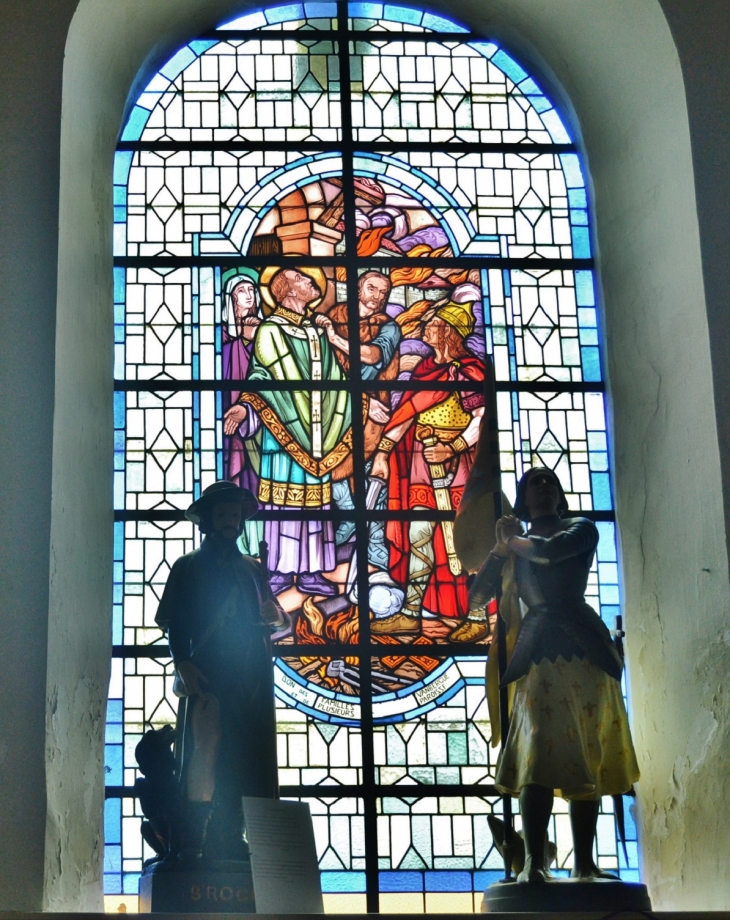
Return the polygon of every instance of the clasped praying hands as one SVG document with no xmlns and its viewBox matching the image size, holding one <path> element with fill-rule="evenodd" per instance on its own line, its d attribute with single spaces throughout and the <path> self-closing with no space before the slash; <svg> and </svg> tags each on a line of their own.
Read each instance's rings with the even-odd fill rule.
<svg viewBox="0 0 730 920">
<path fill-rule="evenodd" d="M 496 538 L 497 542 L 493 551 L 498 556 L 507 556 L 509 552 L 509 541 L 512 537 L 524 535 L 524 529 L 521 523 L 515 515 L 504 515 L 496 522 Z"/>
</svg>

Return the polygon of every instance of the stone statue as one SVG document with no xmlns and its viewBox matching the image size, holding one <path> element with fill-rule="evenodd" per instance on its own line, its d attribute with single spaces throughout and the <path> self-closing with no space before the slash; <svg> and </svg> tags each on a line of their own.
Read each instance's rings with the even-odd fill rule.
<svg viewBox="0 0 730 920">
<path fill-rule="evenodd" d="M 597 868 L 592 855 L 601 796 L 627 793 L 640 778 L 620 686 L 622 662 L 605 624 L 583 598 L 598 539 L 596 525 L 582 517 L 566 517 L 567 501 L 557 476 L 548 469 L 532 468 L 519 481 L 513 515 L 505 515 L 496 522 L 496 544 L 471 587 L 470 606 L 485 604 L 496 595 L 501 578 L 500 612 L 506 624 L 507 669 L 502 678 L 512 700 L 509 732 L 497 764 L 496 787 L 502 793 L 519 797 L 525 849 L 524 866 L 517 876 L 517 883 L 542 883 L 547 878 L 547 831 L 555 792 L 568 800 L 574 848 L 573 879 L 616 878 Z M 487 691 L 493 728 L 497 723 L 499 687 L 496 655 L 490 654 Z M 530 523 L 526 534 L 520 521 Z"/>
<path fill-rule="evenodd" d="M 167 632 L 177 674 L 176 692 L 182 697 L 176 738 L 179 793 L 179 842 L 176 853 L 166 854 L 184 863 L 199 860 L 242 860 L 248 856 L 243 834 L 241 796 L 278 798 L 273 672 L 270 642 L 271 629 L 284 625 L 285 615 L 272 596 L 264 568 L 258 560 L 241 554 L 236 543 L 245 522 L 259 507 L 252 493 L 226 480 L 210 485 L 186 513 L 205 536 L 199 549 L 178 559 L 172 567 L 155 621 Z"/>
</svg>

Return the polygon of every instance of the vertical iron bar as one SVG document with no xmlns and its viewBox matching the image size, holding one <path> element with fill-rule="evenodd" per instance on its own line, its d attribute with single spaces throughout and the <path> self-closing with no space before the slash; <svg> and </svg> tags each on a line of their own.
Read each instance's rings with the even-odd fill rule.
<svg viewBox="0 0 730 920">
<path fill-rule="evenodd" d="M 497 628 L 499 691 L 499 712 L 501 743 L 499 752 L 503 752 L 506 742 L 510 720 L 508 708 L 508 687 L 501 687 L 501 680 L 507 668 L 506 641 L 506 624 L 502 618 L 500 609 L 501 599 L 501 583 L 497 595 Z M 506 793 L 501 796 L 503 809 L 504 831 L 503 856 L 504 866 L 504 881 L 512 881 L 512 864 L 513 848 L 511 843 L 513 836 L 513 817 L 511 796 Z M 498 507 L 495 493 L 495 516 L 501 516 L 502 511 L 500 494 Z"/>
<path fill-rule="evenodd" d="M 355 542 L 359 628 L 361 731 L 363 783 L 362 788 L 366 861 L 366 906 L 368 913 L 377 913 L 379 909 L 378 848 L 377 841 L 377 805 L 376 801 L 370 644 L 368 555 L 369 530 L 365 500 L 367 489 L 364 446 L 363 393 L 359 341 L 357 237 L 355 219 L 356 206 L 354 182 L 352 118 L 348 18 L 347 0 L 338 0 L 338 41 L 342 142 L 342 187 L 344 204 L 346 281 L 348 314 L 349 368 L 349 391 L 351 395 L 353 467 L 355 519 Z"/>
<path fill-rule="evenodd" d="M 488 443 L 491 452 L 492 478 L 497 486 L 493 494 L 493 502 L 495 521 L 503 515 L 496 392 L 494 369 L 488 354 L 485 363 L 485 389 L 490 435 Z M 509 688 L 501 686 L 501 681 L 507 667 L 506 624 L 501 615 L 501 578 L 496 595 L 497 607 L 496 634 L 498 661 L 500 737 L 501 736 L 500 752 L 504 750 L 509 729 Z M 504 881 L 512 881 L 512 873 L 511 869 L 513 850 L 511 842 L 513 837 L 513 823 L 512 802 L 510 794 L 502 794 L 504 828 L 503 858 L 504 862 Z"/>
</svg>

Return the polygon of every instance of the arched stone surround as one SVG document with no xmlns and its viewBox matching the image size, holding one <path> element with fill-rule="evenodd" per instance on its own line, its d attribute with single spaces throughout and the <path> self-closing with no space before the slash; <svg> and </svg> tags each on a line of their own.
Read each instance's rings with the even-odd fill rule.
<svg viewBox="0 0 730 920">
<path fill-rule="evenodd" d="M 718 909 L 727 905 L 730 887 L 723 857 L 730 849 L 730 779 L 724 758 L 730 745 L 730 702 L 726 683 L 730 654 L 728 571 L 719 456 L 688 119 L 680 62 L 659 0 L 624 3 L 577 0 L 433 0 L 427 5 L 502 41 L 529 64 L 564 104 L 583 143 L 593 185 L 611 402 L 618 520 L 621 538 L 633 718 L 642 771 L 639 802 L 644 874 L 657 909 Z M 226 0 L 80 0 L 67 40 L 63 87 L 49 631 L 48 642 L 46 910 L 100 909 L 103 787 L 103 722 L 110 653 L 112 407 L 111 168 L 115 143 L 129 96 L 183 42 L 246 7 Z"/>
</svg>

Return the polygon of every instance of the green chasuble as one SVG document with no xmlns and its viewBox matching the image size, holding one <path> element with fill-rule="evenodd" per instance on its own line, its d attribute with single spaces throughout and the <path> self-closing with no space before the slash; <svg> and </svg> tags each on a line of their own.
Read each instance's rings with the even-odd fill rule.
<svg viewBox="0 0 730 920">
<path fill-rule="evenodd" d="M 279 495 L 279 501 L 265 494 L 259 494 L 259 500 L 280 505 L 299 504 L 299 501 L 285 501 L 281 488 L 275 486 L 315 484 L 314 480 L 329 481 L 329 475 L 351 452 L 351 412 L 347 393 L 343 390 L 313 391 L 309 390 L 265 391 L 241 394 L 240 400 L 256 410 L 266 431 L 259 431 L 257 437 L 262 487 L 267 480 Z M 312 317 L 303 317 L 299 325 L 289 319 L 292 314 L 277 311 L 258 327 L 248 379 L 260 381 L 344 381 L 345 377 L 323 329 L 314 324 Z M 277 462 L 273 456 L 270 464 L 263 455 L 273 452 L 294 462 Z M 302 501 L 304 505 L 324 504 L 322 493 L 319 501 Z M 311 499 L 315 499 L 316 489 L 310 488 Z"/>
</svg>

